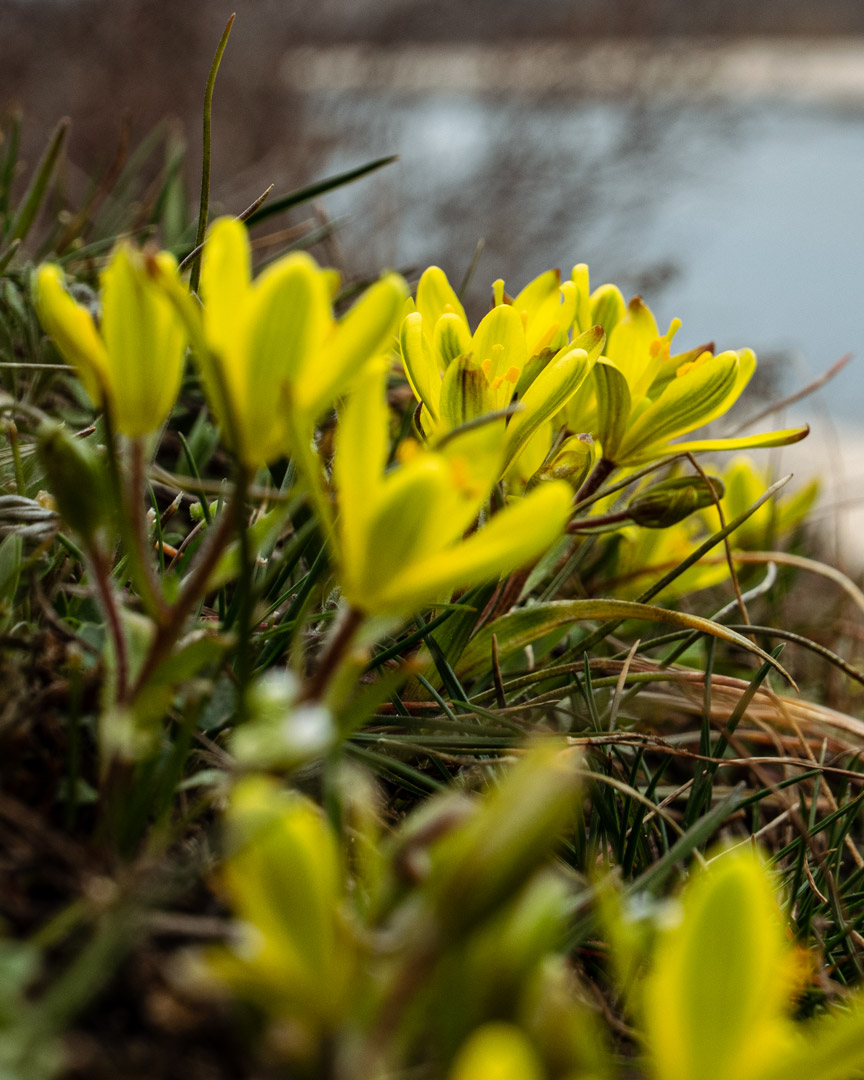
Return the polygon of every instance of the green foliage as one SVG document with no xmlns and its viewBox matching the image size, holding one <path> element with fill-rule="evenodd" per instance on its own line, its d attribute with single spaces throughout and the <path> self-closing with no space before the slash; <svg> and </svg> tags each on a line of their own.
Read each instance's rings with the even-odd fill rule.
<svg viewBox="0 0 864 1080">
<path fill-rule="evenodd" d="M 864 608 L 857 585 L 796 548 L 815 489 L 790 496 L 748 459 L 702 468 L 697 453 L 792 443 L 806 428 L 731 438 L 693 432 L 727 412 L 744 391 L 757 362 L 751 350 L 670 352 L 679 319 L 662 335 L 648 305 L 608 284 L 591 290 L 587 267 L 543 273 L 511 297 L 494 281 L 491 309 L 475 326 L 441 268 L 427 267 L 412 291 L 399 274 L 347 285 L 309 253 L 279 246 L 257 274 L 248 229 L 390 162 L 378 160 L 210 222 L 208 150 L 197 219 L 185 196 L 182 142 L 164 128 L 115 161 L 78 203 L 53 186 L 67 127 L 61 123 L 33 172 L 19 179 L 17 119 L 0 145 L 0 620 L 7 770 L 0 795 L 0 836 L 27 871 L 0 903 L 8 929 L 0 955 L 0 1074 L 51 1077 L 118 989 L 188 1019 L 191 1040 L 230 1046 L 254 1075 L 541 1079 L 851 1076 L 864 1067 L 864 1033 L 855 985 L 864 973 L 861 826 L 864 732 L 854 713 L 864 676 L 847 652 L 840 594 Z M 793 569 L 841 588 L 802 593 Z M 208 82 L 208 114 L 228 24 Z M 772 875 L 748 848 L 757 833 Z M 292 246 L 311 249 L 320 235 L 307 231 Z M 135 983 L 155 967 L 159 986 Z"/>
</svg>

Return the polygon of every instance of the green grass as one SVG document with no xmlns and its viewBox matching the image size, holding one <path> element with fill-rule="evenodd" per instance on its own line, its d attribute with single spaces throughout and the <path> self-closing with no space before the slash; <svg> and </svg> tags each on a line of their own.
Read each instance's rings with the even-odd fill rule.
<svg viewBox="0 0 864 1080">
<path fill-rule="evenodd" d="M 169 1075 L 182 1042 L 189 1076 L 368 1076 L 385 1063 L 398 1076 L 442 1076 L 471 1027 L 491 1018 L 516 1020 L 546 1055 L 587 1076 L 595 1037 L 624 1071 L 641 1068 L 633 1015 L 613 984 L 598 891 L 604 874 L 612 875 L 623 903 L 648 904 L 670 896 L 715 844 L 759 842 L 778 872 L 791 934 L 814 955 L 814 975 L 798 998 L 801 1017 L 815 1014 L 861 979 L 864 941 L 863 728 L 855 716 L 863 677 L 840 622 L 848 601 L 829 584 L 816 605 L 804 571 L 740 566 L 745 622 L 727 581 L 674 600 L 683 621 L 671 634 L 655 621 L 607 617 L 599 608 L 520 637 L 513 616 L 544 603 L 604 597 L 617 575 L 615 538 L 571 536 L 507 593 L 483 585 L 410 620 L 389 620 L 360 658 L 331 650 L 337 610 L 334 569 L 315 507 L 290 460 L 277 461 L 231 495 L 231 466 L 195 375 L 190 374 L 133 499 L 154 518 L 144 561 L 159 603 L 174 604 L 222 520 L 236 556 L 212 587 L 204 579 L 173 627 L 148 628 L 133 582 L 135 553 L 112 541 L 101 570 L 69 523 L 45 517 L 46 534 L 34 537 L 15 495 L 34 501 L 49 484 L 36 449 L 40 418 L 62 419 L 94 455 L 111 437 L 38 323 L 28 287 L 32 265 L 51 254 L 88 288 L 118 236 L 154 241 L 194 262 L 195 216 L 183 190 L 181 151 L 162 130 L 96 180 L 81 205 L 65 205 L 52 184 L 67 129 L 60 125 L 31 176 L 16 177 L 19 119 L 11 118 L 0 146 L 0 377 L 4 445 L 0 449 L 0 616 L 3 762 L 0 783 L 0 985 L 0 1072 L 15 1077 L 131 1075 L 141 1052 L 150 1075 Z M 317 1046 L 315 1027 L 293 1029 L 291 1004 L 275 1018 L 254 994 L 213 1004 L 179 972 L 191 949 L 231 937 L 232 893 L 223 885 L 225 805 L 235 779 L 248 770 L 234 737 L 259 723 L 264 770 L 321 805 L 344 853 L 372 979 L 345 1008 L 364 1054 L 352 1062 L 344 1024 Z M 484 823 L 483 842 L 472 866 L 424 874 L 439 834 L 460 847 L 461 797 L 504 790 L 528 741 L 578 752 L 577 795 L 552 828 L 530 800 L 542 801 L 544 781 L 525 786 L 525 806 Z M 560 961 L 580 990 L 563 1011 L 581 1025 L 581 1058 L 527 1020 L 526 987 L 549 955 Z M 322 656 L 338 736 L 320 752 L 286 742 L 275 720 L 293 715 L 303 686 L 321 679 Z M 99 597 L 100 573 L 116 604 L 131 673 L 145 669 L 134 717 L 106 710 L 117 678 L 117 641 Z M 385 158 L 256 206 L 248 222 L 258 226 L 388 163 Z M 754 504 L 641 590 L 646 604 L 739 528 L 757 508 Z M 685 613 L 702 614 L 774 651 L 769 663 L 725 639 L 693 630 Z M 410 427 L 413 404 L 395 379 L 390 393 L 393 451 Z M 329 468 L 332 425 L 324 424 L 317 448 Z M 498 876 L 498 891 L 476 911 L 470 905 Z M 142 746 L 124 757 L 109 750 L 134 737 Z M 780 662 L 800 685 L 796 696 L 775 669 Z M 165 648 L 154 654 L 150 633 L 163 634 Z M 301 247 L 321 238 L 310 232 L 291 241 Z M 466 987 L 459 963 L 476 978 Z M 497 936 L 511 952 L 496 956 Z"/>
</svg>

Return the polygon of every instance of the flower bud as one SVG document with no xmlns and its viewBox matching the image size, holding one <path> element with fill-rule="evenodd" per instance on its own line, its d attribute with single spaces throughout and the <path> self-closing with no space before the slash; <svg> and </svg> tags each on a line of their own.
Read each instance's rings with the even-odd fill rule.
<svg viewBox="0 0 864 1080">
<path fill-rule="evenodd" d="M 484 803 L 480 811 L 441 843 L 431 854 L 432 866 L 426 885 L 441 921 L 456 932 L 466 930 L 512 898 L 549 856 L 573 812 L 579 781 L 576 757 L 554 746 L 537 746 L 506 774 L 500 785 Z"/>
<path fill-rule="evenodd" d="M 97 530 L 108 522 L 111 514 L 111 501 L 108 495 L 106 475 L 98 454 L 90 444 L 75 438 L 60 424 L 50 422 L 42 425 L 37 435 L 37 452 L 46 476 L 48 486 L 61 516 L 71 528 L 87 541 L 91 540 Z"/>
<path fill-rule="evenodd" d="M 291 770 L 323 756 L 333 745 L 337 733 L 329 709 L 318 703 L 297 704 L 298 688 L 296 679 L 290 671 L 270 671 L 251 686 L 248 697 L 249 718 L 232 734 L 231 749 L 239 763 L 250 768 Z"/>
<path fill-rule="evenodd" d="M 724 495 L 723 482 L 718 477 L 685 476 L 671 478 L 660 482 L 632 499 L 628 505 L 628 512 L 635 524 L 648 528 L 665 528 L 678 523 L 694 512 L 712 505 Z"/>
<path fill-rule="evenodd" d="M 587 434 L 579 434 L 566 439 L 554 455 L 537 473 L 538 480 L 566 480 L 573 488 L 578 490 L 594 462 L 594 445 L 592 437 Z"/>
</svg>

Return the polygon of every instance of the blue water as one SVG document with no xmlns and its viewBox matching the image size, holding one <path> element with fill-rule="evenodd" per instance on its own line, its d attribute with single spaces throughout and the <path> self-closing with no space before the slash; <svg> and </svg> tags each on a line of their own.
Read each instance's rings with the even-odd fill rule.
<svg viewBox="0 0 864 1080">
<path fill-rule="evenodd" d="M 753 346 L 761 355 L 783 354 L 776 382 L 787 392 L 802 385 L 848 350 L 862 355 L 826 392 L 826 401 L 837 420 L 859 423 L 864 419 L 864 215 L 861 208 L 864 173 L 864 110 L 793 106 L 777 102 L 743 105 L 660 106 L 437 94 L 399 98 L 387 93 L 316 93 L 307 100 L 305 123 L 328 136 L 318 164 L 324 172 L 347 167 L 364 158 L 396 151 L 402 160 L 374 178 L 330 198 L 331 213 L 351 212 L 354 220 L 340 242 L 345 255 L 360 251 L 366 263 L 416 267 L 439 261 L 458 281 L 480 236 L 487 241 L 472 293 L 478 307 L 486 302 L 487 284 L 500 275 L 514 288 L 552 264 L 567 270 L 576 261 L 588 261 L 595 283 L 611 278 L 630 291 L 641 291 L 663 322 L 678 314 L 685 320 L 679 341 L 684 347 L 715 338 L 720 347 Z"/>
</svg>

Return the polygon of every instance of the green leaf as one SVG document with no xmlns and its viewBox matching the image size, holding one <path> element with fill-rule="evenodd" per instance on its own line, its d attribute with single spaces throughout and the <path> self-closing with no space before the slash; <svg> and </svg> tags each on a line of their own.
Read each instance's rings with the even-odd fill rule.
<svg viewBox="0 0 864 1080">
<path fill-rule="evenodd" d="M 54 131 L 29 187 L 23 198 L 9 232 L 9 238 L 12 240 L 25 238 L 33 224 L 41 206 L 70 124 L 70 120 L 67 116 L 60 121 Z"/>
<path fill-rule="evenodd" d="M 22 567 L 23 551 L 23 539 L 18 533 L 10 533 L 0 544 L 0 628 L 5 628 L 11 623 L 13 615 L 13 604 L 19 581 Z"/>
<path fill-rule="evenodd" d="M 464 652 L 456 669 L 460 678 L 470 678 L 487 669 L 490 663 L 492 635 L 497 635 L 499 661 L 558 628 L 586 620 L 635 619 L 669 624 L 699 631 L 740 646 L 770 664 L 791 683 L 796 685 L 783 667 L 766 652 L 741 635 L 720 624 L 701 617 L 633 601 L 609 599 L 589 599 L 569 601 L 553 601 L 518 610 L 502 617 L 486 627 L 473 639 Z"/>
<path fill-rule="evenodd" d="M 398 155 L 389 155 L 327 178 L 268 202 L 252 215 L 247 222 L 250 227 L 275 215 L 286 211 L 354 181 L 398 160 Z"/>
</svg>

